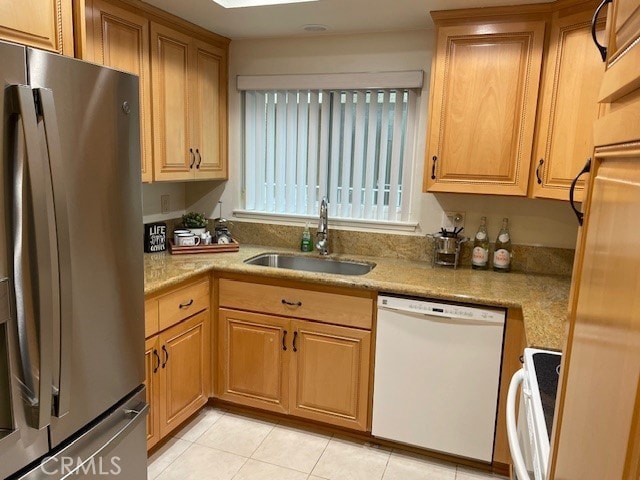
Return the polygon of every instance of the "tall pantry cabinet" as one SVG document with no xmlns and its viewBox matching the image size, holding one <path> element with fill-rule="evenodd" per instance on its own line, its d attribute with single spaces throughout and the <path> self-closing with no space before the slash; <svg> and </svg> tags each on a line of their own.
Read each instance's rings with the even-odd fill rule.
<svg viewBox="0 0 640 480">
<path fill-rule="evenodd" d="M 606 106 L 606 113 L 593 125 L 595 147 L 588 187 L 583 230 L 579 242 L 573 281 L 573 299 L 563 360 L 552 440 L 549 479 L 571 479 L 592 480 L 613 479 L 638 479 L 640 474 L 640 68 L 640 3 L 636 0 L 613 0 L 609 7 L 606 46 L 606 68 L 600 90 L 600 102 Z"/>
</svg>

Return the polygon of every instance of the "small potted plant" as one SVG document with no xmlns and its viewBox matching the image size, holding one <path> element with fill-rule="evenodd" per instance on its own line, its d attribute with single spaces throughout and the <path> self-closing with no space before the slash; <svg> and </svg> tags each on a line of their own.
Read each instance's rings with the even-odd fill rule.
<svg viewBox="0 0 640 480">
<path fill-rule="evenodd" d="M 207 225 L 207 219 L 203 213 L 193 212 L 188 212 L 182 216 L 183 226 L 188 229 L 197 236 L 199 236 L 204 233 L 205 233 Z"/>
</svg>

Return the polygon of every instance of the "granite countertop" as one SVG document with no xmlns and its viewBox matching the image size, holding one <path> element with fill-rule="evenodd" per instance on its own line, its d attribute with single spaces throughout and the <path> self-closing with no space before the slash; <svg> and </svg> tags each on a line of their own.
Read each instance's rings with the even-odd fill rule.
<svg viewBox="0 0 640 480">
<path fill-rule="evenodd" d="M 292 252 L 284 249 L 252 245 L 242 245 L 239 252 L 211 254 L 172 255 L 167 252 L 144 255 L 145 271 L 145 295 L 180 283 L 192 276 L 212 270 L 224 272 L 244 273 L 258 276 L 305 281 L 320 284 L 364 289 L 456 301 L 521 309 L 523 314 L 527 345 L 560 350 L 563 346 L 564 324 L 567 314 L 570 277 L 516 273 L 498 273 L 491 271 L 478 271 L 467 268 L 454 269 L 443 267 L 433 268 L 430 263 L 384 258 L 349 255 L 331 255 L 332 258 L 345 258 L 373 262 L 377 265 L 371 272 L 360 276 L 350 276 L 272 268 L 244 264 L 244 260 L 266 251 Z"/>
</svg>

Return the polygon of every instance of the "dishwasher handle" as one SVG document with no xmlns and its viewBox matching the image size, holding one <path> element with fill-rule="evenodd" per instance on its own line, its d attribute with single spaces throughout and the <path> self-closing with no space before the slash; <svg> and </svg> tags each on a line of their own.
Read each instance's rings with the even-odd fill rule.
<svg viewBox="0 0 640 480">
<path fill-rule="evenodd" d="M 484 318 L 457 316 L 445 313 L 433 312 L 427 312 L 411 309 L 386 306 L 378 306 L 378 311 L 383 311 L 396 312 L 404 315 L 408 315 L 423 318 L 426 320 L 442 323 L 447 323 L 459 325 L 472 325 L 503 326 L 505 322 L 504 316 L 502 314 L 496 315 L 491 315 Z"/>
<path fill-rule="evenodd" d="M 525 376 L 525 370 L 520 368 L 513 376 L 510 382 L 508 392 L 506 410 L 506 417 L 508 444 L 513 462 L 513 466 L 518 480 L 530 480 L 518 439 L 516 421 L 516 401 L 518 389 L 524 380 Z M 520 408 L 524 408 L 523 404 Z"/>
</svg>

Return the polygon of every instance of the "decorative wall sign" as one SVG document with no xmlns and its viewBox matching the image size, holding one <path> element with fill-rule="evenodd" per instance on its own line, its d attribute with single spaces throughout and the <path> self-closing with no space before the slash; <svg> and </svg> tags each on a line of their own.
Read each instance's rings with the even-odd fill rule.
<svg viewBox="0 0 640 480">
<path fill-rule="evenodd" d="M 167 247 L 167 228 L 166 223 L 162 222 L 144 224 L 144 252 L 149 253 L 165 251 Z"/>
</svg>

